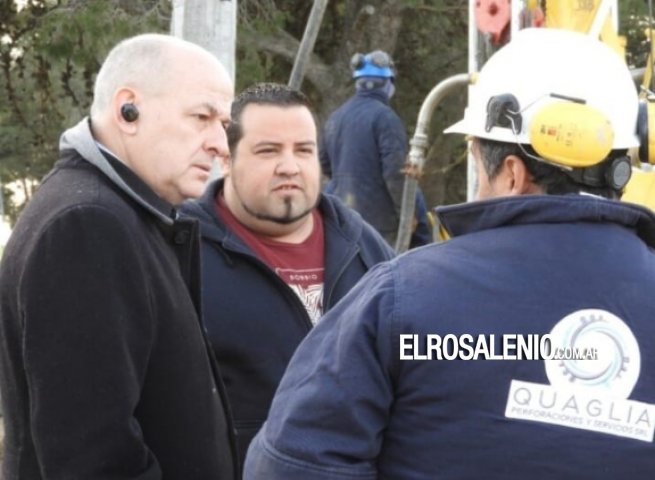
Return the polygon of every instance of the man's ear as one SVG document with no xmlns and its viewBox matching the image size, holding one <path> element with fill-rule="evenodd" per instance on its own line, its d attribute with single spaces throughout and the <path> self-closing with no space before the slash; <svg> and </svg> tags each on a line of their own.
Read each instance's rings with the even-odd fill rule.
<svg viewBox="0 0 655 480">
<path fill-rule="evenodd" d="M 498 176 L 503 178 L 496 178 L 502 183 L 496 186 L 502 188 L 506 195 L 520 195 L 540 193 L 541 189 L 534 183 L 531 175 L 522 159 L 515 155 L 510 155 L 505 158 Z"/>
<path fill-rule="evenodd" d="M 111 107 L 112 111 L 112 118 L 119 130 L 129 135 L 134 135 L 138 129 L 138 121 L 130 121 L 122 114 L 122 110 L 125 105 L 132 105 L 138 109 L 137 104 L 138 97 L 135 91 L 127 87 L 123 87 L 114 94 Z"/>
</svg>

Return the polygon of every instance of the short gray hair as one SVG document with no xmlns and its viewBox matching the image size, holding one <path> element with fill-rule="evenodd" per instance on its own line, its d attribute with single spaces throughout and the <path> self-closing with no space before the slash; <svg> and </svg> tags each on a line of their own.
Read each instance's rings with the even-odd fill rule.
<svg viewBox="0 0 655 480">
<path fill-rule="evenodd" d="M 113 94 L 120 88 L 126 86 L 137 88 L 150 88 L 161 84 L 162 78 L 166 71 L 167 53 L 172 47 L 197 47 L 189 42 L 167 35 L 150 33 L 139 35 L 122 41 L 115 46 L 109 53 L 96 77 L 93 102 L 91 108 L 91 117 L 96 116 L 110 107 Z"/>
</svg>

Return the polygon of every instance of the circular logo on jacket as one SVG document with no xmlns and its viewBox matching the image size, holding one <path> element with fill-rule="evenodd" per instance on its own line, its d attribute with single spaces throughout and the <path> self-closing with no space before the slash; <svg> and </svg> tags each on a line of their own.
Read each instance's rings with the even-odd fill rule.
<svg viewBox="0 0 655 480">
<path fill-rule="evenodd" d="M 545 360 L 546 373 L 550 382 L 554 387 L 571 388 L 603 389 L 611 392 L 612 396 L 619 398 L 628 398 L 638 379 L 640 372 L 640 351 L 636 338 L 628 326 L 617 316 L 607 311 L 599 309 L 585 309 L 569 314 L 557 323 L 550 333 L 555 359 Z"/>
</svg>

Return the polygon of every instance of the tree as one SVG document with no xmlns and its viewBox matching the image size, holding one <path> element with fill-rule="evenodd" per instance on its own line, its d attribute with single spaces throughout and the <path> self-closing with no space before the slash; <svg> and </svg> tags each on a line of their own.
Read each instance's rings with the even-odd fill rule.
<svg viewBox="0 0 655 480">
<path fill-rule="evenodd" d="M 24 181 L 27 186 L 43 177 L 55 159 L 59 134 L 86 114 L 91 99 L 94 76 L 109 48 L 121 38 L 146 31 L 169 32 L 171 0 L 28 0 L 20 11 L 13 0 L 0 0 L 0 182 Z M 409 136 L 414 133 L 417 114 L 423 100 L 433 86 L 453 74 L 467 72 L 468 0 L 330 0 L 306 73 L 302 88 L 312 99 L 321 121 L 353 92 L 349 61 L 352 54 L 380 48 L 392 54 L 398 70 L 397 91 L 392 103 L 405 122 Z M 257 81 L 287 82 L 312 4 L 306 0 L 238 0 L 237 91 Z M 464 201 L 466 197 L 466 153 L 461 137 L 440 135 L 443 128 L 460 118 L 467 100 L 463 89 L 439 106 L 432 123 L 424 176 L 420 182 L 430 206 Z M 642 30 L 648 24 L 646 3 L 642 0 L 620 0 L 621 33 L 628 36 L 629 63 L 643 67 L 649 47 Z"/>
<path fill-rule="evenodd" d="M 393 100 L 393 105 L 405 122 L 409 135 L 413 133 L 417 115 L 422 101 L 433 86 L 448 76 L 466 71 L 468 0 L 431 1 L 427 0 L 331 0 L 328 5 L 314 51 L 307 69 L 303 89 L 312 98 L 321 121 L 354 91 L 349 64 L 353 53 L 382 49 L 390 53 L 394 59 L 398 72 L 396 95 Z M 296 0 L 240 0 L 237 85 L 239 89 L 254 81 L 272 80 L 286 83 L 311 6 L 311 2 Z M 430 204 L 459 202 L 465 198 L 465 164 L 464 147 L 461 140 L 436 135 L 449 123 L 453 123 L 463 110 L 466 99 L 464 90 L 438 108 L 431 137 L 434 141 L 429 151 L 426 172 L 421 183 Z"/>
<path fill-rule="evenodd" d="M 137 2 L 125 0 L 28 0 L 20 10 L 13 0 L 0 0 L 0 115 L 0 181 L 4 186 L 17 181 L 22 183 L 27 198 L 57 157 L 58 140 L 61 132 L 87 114 L 92 96 L 94 77 L 104 57 L 113 44 L 123 37 L 146 31 L 167 31 L 170 18 L 170 3 L 165 0 L 148 0 Z M 15 220 L 19 206 L 11 197 L 12 191 L 4 187 L 6 212 Z"/>
</svg>

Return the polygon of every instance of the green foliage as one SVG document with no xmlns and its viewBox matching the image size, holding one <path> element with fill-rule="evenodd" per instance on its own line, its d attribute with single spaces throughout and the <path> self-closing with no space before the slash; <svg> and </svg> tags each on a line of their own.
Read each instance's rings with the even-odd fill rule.
<svg viewBox="0 0 655 480">
<path fill-rule="evenodd" d="M 241 0 L 239 3 L 238 24 L 236 90 L 239 91 L 254 83 L 266 81 L 276 81 L 285 83 L 290 70 L 290 64 L 280 61 L 279 51 L 275 51 L 275 44 L 267 39 L 277 39 L 286 32 L 296 16 L 289 13 L 296 10 L 279 8 L 273 0 Z M 267 48 L 262 48 L 262 44 L 267 44 Z"/>
<path fill-rule="evenodd" d="M 170 6 L 167 0 L 132 3 L 128 2 L 99 0 L 29 0 L 21 11 L 13 3 L 5 0 L 0 21 L 0 81 L 3 93 L 0 97 L 0 182 L 5 185 L 17 180 L 25 179 L 30 183 L 40 179 L 52 166 L 57 157 L 58 140 L 60 133 L 86 115 L 91 102 L 94 79 L 104 57 L 112 46 L 122 38 L 146 31 L 168 31 Z M 5 208 L 13 218 L 18 210 L 11 196 L 5 198 Z"/>
<path fill-rule="evenodd" d="M 440 82 L 453 75 L 467 72 L 468 45 L 466 41 L 468 29 L 467 21 L 468 13 L 467 2 L 437 2 L 415 1 L 413 7 L 405 9 L 403 27 L 399 36 L 395 56 L 399 74 L 394 105 L 405 122 L 410 136 L 415 133 L 417 116 L 421 104 L 432 88 Z M 432 120 L 429 135 L 430 145 L 427 152 L 423 178 L 420 183 L 430 205 L 453 203 L 466 200 L 466 164 L 462 155 L 465 150 L 465 144 L 460 137 L 452 135 L 444 136 L 440 132 L 461 117 L 466 100 L 466 88 L 462 88 L 448 95 L 438 107 Z"/>
<path fill-rule="evenodd" d="M 60 133 L 86 115 L 91 101 L 93 81 L 104 56 L 119 39 L 147 31 L 169 31 L 171 0 L 28 0 L 24 9 L 18 10 L 13 0 L 0 0 L 0 183 L 23 181 L 28 188 L 48 171 L 57 157 L 56 147 Z M 449 76 L 467 71 L 468 0 L 329 0 L 303 86 L 315 105 L 320 120 L 353 92 L 349 60 L 353 53 L 382 48 L 392 53 L 398 69 L 397 92 L 392 103 L 405 122 L 410 136 L 414 133 L 418 110 L 430 89 Z M 237 91 L 255 82 L 268 81 L 287 82 L 313 3 L 306 0 L 239 0 L 237 58 Z M 440 135 L 443 128 L 461 116 L 466 100 L 466 91 L 449 96 L 435 112 L 431 127 L 425 175 L 421 182 L 430 205 L 462 201 L 465 197 L 465 147 L 460 137 Z M 628 37 L 628 59 L 631 65 L 643 68 L 649 47 L 642 31 L 649 24 L 647 3 L 642 0 L 619 0 L 620 33 Z M 15 215 L 18 201 L 9 196 L 5 198 L 5 209 Z"/>
<path fill-rule="evenodd" d="M 648 4 L 642 0 L 622 0 L 617 3 L 619 3 L 619 17 L 620 21 L 619 32 L 627 38 L 626 59 L 630 67 L 645 67 L 648 55 L 650 41 L 644 33 L 653 20 L 649 18 Z"/>
</svg>

